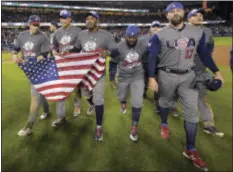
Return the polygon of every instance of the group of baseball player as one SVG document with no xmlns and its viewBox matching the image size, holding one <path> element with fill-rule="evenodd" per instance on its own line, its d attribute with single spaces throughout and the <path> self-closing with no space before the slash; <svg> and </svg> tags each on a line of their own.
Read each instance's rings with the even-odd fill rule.
<svg viewBox="0 0 233 172">
<path fill-rule="evenodd" d="M 101 56 L 105 58 L 111 56 L 109 72 L 111 88 L 117 88 L 117 95 L 120 102 L 121 113 L 126 114 L 127 97 L 130 91 L 132 110 L 132 126 L 130 134 L 130 139 L 134 141 L 138 141 L 138 133 L 137 128 L 140 118 L 143 101 L 146 96 L 147 88 L 154 90 L 155 108 L 161 118 L 161 137 L 167 139 L 170 133 L 167 120 L 169 113 L 175 114 L 179 100 L 183 109 L 184 127 L 186 134 L 186 144 L 183 155 L 192 161 L 194 165 L 203 170 L 208 171 L 206 163 L 202 161 L 195 147 L 195 143 L 198 126 L 198 109 L 204 123 L 204 132 L 221 136 L 225 134 L 216 129 L 212 111 L 206 100 L 208 90 L 214 91 L 220 88 L 224 84 L 224 80 L 212 57 L 212 53 L 214 48 L 214 43 L 211 30 L 203 26 L 203 15 L 204 11 L 201 9 L 195 9 L 190 12 L 187 17 L 189 24 L 184 23 L 184 8 L 182 4 L 177 2 L 173 2 L 166 7 L 166 16 L 170 24 L 162 28 L 159 21 L 153 21 L 148 34 L 140 37 L 140 29 L 135 25 L 128 26 L 125 32 L 125 39 L 121 41 L 117 44 L 110 33 L 98 27 L 99 21 L 99 15 L 94 11 L 90 11 L 86 16 L 86 31 L 71 25 L 72 19 L 71 11 L 65 10 L 60 11 L 60 29 L 56 23 L 52 23 L 50 29 L 50 34 L 46 37 L 43 33 L 39 31 L 40 19 L 36 14 L 29 17 L 29 30 L 23 32 L 18 36 L 13 54 L 14 63 L 25 62 L 33 57 L 38 61 L 51 56 L 62 55 L 68 53 L 93 51 L 99 48 L 103 50 Z M 74 112 L 74 116 L 78 116 L 81 112 L 80 98 L 85 97 L 90 105 L 87 111 L 88 116 L 96 112 L 96 120 L 95 139 L 98 141 L 103 141 L 103 134 L 102 127 L 104 111 L 104 94 L 106 78 L 104 73 L 91 92 L 83 87 L 78 87 L 75 89 Z M 35 90 L 31 83 L 31 101 L 29 118 L 24 128 L 18 132 L 18 136 L 26 136 L 32 133 L 32 128 L 37 118 L 40 105 L 43 105 L 43 114 L 39 117 L 44 120 L 50 113 L 49 105 L 45 98 Z M 56 102 L 56 109 L 57 119 L 51 123 L 54 128 L 65 122 L 66 112 L 65 101 Z M 215 76 L 210 75 L 205 68 L 209 68 Z M 20 50 L 22 53 L 22 59 L 17 56 Z M 118 82 L 115 81 L 116 73 L 118 73 Z"/>
</svg>

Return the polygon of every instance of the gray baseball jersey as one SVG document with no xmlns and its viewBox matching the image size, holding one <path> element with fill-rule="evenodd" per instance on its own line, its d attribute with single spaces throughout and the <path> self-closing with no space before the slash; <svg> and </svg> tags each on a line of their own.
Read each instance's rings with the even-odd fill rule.
<svg viewBox="0 0 233 172">
<path fill-rule="evenodd" d="M 76 41 L 77 41 L 79 32 L 82 30 L 78 27 L 72 26 L 68 28 L 62 28 L 64 27 L 59 28 L 54 34 L 53 40 L 52 42 L 55 49 L 58 49 L 59 54 L 60 53 L 65 52 L 69 52 L 73 49 L 74 49 Z"/>
<path fill-rule="evenodd" d="M 211 30 L 211 29 L 208 28 L 204 26 L 199 27 L 202 28 L 205 34 L 205 39 L 207 46 L 211 52 L 212 53 L 214 46 L 213 34 Z M 194 58 L 195 66 L 194 68 L 195 72 L 203 72 L 206 68 L 201 61 L 197 54 L 196 54 Z"/>
<path fill-rule="evenodd" d="M 194 55 L 196 54 L 196 50 L 203 33 L 203 30 L 197 27 L 196 27 L 189 25 L 185 25 L 185 28 L 179 31 L 176 30 L 168 26 L 165 27 L 156 33 L 161 44 L 161 49 L 159 57 L 158 56 L 160 63 L 159 61 L 158 67 L 164 67 L 183 70 L 190 68 L 190 67 L 194 66 Z"/>
<path fill-rule="evenodd" d="M 128 82 L 130 83 L 137 80 L 144 78 L 144 72 L 141 60 L 142 56 L 145 52 L 147 49 L 147 44 L 144 43 L 143 40 L 139 39 L 138 40 L 135 46 L 133 47 L 129 47 L 126 42 L 125 40 L 119 43 L 118 44 L 119 55 L 116 58 L 118 62 L 119 76 L 119 82 Z"/>
<path fill-rule="evenodd" d="M 86 52 L 95 50 L 99 48 L 106 50 L 110 50 L 117 49 L 117 45 L 113 37 L 110 32 L 108 32 L 102 29 L 99 29 L 95 32 L 89 32 L 88 30 L 84 30 L 79 33 L 77 43 L 76 41 L 75 47 L 79 49 L 81 48 L 83 52 Z"/>
<path fill-rule="evenodd" d="M 43 33 L 39 31 L 35 34 L 31 34 L 29 31 L 29 30 L 20 33 L 15 43 L 15 48 L 20 50 L 22 53 L 23 60 L 24 59 L 26 59 L 30 57 L 36 57 L 44 53 L 52 51 L 51 50 L 51 44 Z"/>
</svg>

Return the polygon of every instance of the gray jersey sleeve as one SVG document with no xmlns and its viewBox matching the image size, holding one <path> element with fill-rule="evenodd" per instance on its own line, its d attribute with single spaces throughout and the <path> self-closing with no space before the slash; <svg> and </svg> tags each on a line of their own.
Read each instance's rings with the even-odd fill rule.
<svg viewBox="0 0 233 172">
<path fill-rule="evenodd" d="M 44 36 L 43 40 L 42 41 L 41 49 L 41 53 L 46 53 L 51 51 L 51 45 L 48 39 Z"/>
<path fill-rule="evenodd" d="M 107 42 L 106 41 L 107 45 L 107 49 L 110 51 L 116 49 L 117 49 L 117 45 L 115 40 L 113 36 L 109 33 L 107 36 L 106 40 Z"/>
<path fill-rule="evenodd" d="M 21 33 L 17 38 L 15 42 L 14 43 L 14 50 L 15 52 L 19 52 L 20 50 L 20 39 Z"/>
<path fill-rule="evenodd" d="M 57 52 L 58 50 L 58 48 L 59 46 L 57 38 L 58 30 L 54 33 L 54 36 L 52 38 L 52 42 L 51 40 L 52 44 L 52 49 L 56 50 Z"/>
<path fill-rule="evenodd" d="M 80 37 L 80 33 L 82 32 L 79 32 L 78 36 L 75 42 L 74 47 L 78 49 L 82 49 Z"/>
</svg>

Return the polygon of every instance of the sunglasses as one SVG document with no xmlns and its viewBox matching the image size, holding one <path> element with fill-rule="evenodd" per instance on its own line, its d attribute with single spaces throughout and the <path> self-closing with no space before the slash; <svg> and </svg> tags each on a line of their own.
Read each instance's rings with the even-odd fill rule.
<svg viewBox="0 0 233 172">
<path fill-rule="evenodd" d="M 66 19 L 70 17 L 68 17 L 60 16 L 60 19 Z"/>
<path fill-rule="evenodd" d="M 35 27 L 39 27 L 41 25 L 38 23 L 31 23 L 31 25 L 33 25 Z"/>
</svg>

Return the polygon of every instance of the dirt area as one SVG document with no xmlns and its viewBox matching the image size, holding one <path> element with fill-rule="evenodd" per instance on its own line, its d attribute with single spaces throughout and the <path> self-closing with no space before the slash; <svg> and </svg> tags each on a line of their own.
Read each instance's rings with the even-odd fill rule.
<svg viewBox="0 0 233 172">
<path fill-rule="evenodd" d="M 215 47 L 213 55 L 214 58 L 216 63 L 218 64 L 216 65 L 223 66 L 229 66 L 230 60 L 230 51 L 231 47 L 229 46 L 218 46 L 216 47 Z"/>
</svg>

